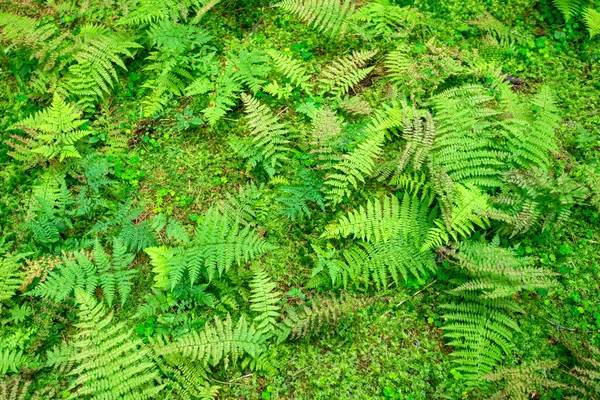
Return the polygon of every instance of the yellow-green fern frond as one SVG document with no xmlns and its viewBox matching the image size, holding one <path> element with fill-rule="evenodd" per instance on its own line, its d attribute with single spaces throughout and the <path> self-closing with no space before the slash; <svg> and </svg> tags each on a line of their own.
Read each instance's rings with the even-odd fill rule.
<svg viewBox="0 0 600 400">
<path fill-rule="evenodd" d="M 345 32 L 349 20 L 354 11 L 354 7 L 350 0 L 283 0 L 275 5 L 293 14 L 306 23 L 311 25 L 320 32 L 327 33 L 332 37 L 343 36 Z"/>
<path fill-rule="evenodd" d="M 334 95 L 345 95 L 352 88 L 364 79 L 372 71 L 373 67 L 365 67 L 369 60 L 378 52 L 376 50 L 372 51 L 354 51 L 352 55 L 341 58 L 335 61 L 324 69 L 319 80 L 319 85 L 321 92 Z"/>
</svg>

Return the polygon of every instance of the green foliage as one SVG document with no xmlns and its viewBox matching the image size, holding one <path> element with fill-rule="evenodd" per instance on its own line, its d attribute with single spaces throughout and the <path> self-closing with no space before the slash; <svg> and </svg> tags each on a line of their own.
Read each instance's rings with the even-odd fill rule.
<svg viewBox="0 0 600 400">
<path fill-rule="evenodd" d="M 584 14 L 584 20 L 589 32 L 591 38 L 597 35 L 600 35 L 600 12 L 591 8 L 587 8 Z"/>
<path fill-rule="evenodd" d="M 99 286 L 102 290 L 103 295 L 110 307 L 118 293 L 121 305 L 125 304 L 133 286 L 133 278 L 136 274 L 136 270 L 128 269 L 135 255 L 127 253 L 127 248 L 116 238 L 113 242 L 113 255 L 108 255 L 97 239 L 92 252 L 81 251 L 63 255 L 62 259 L 48 275 L 46 280 L 29 292 L 31 295 L 44 297 L 59 302 L 72 297 L 76 291 L 93 295 Z"/>
<path fill-rule="evenodd" d="M 0 302 L 10 299 L 15 293 L 17 289 L 21 286 L 24 276 L 19 260 L 24 257 L 21 255 L 4 255 L 0 260 Z M 1 305 L 0 310 L 1 312 Z"/>
<path fill-rule="evenodd" d="M 348 22 L 354 11 L 354 7 L 350 0 L 344 0 L 341 2 L 338 0 L 282 0 L 277 6 L 293 14 L 306 23 L 311 25 L 319 32 L 326 33 L 332 37 L 336 37 L 343 36 L 346 31 Z"/>
<path fill-rule="evenodd" d="M 91 132 L 79 129 L 88 121 L 80 119 L 81 114 L 73 106 L 69 105 L 59 96 L 55 94 L 50 108 L 44 110 L 12 126 L 13 130 L 18 129 L 23 130 L 27 136 L 11 135 L 12 140 L 7 143 L 14 149 L 9 154 L 15 159 L 29 163 L 34 162 L 39 155 L 45 159 L 51 160 L 58 157 L 61 162 L 68 158 L 82 158 L 75 145 L 77 141 L 90 134 Z"/>
<path fill-rule="evenodd" d="M 310 83 L 310 77 L 304 67 L 303 64 L 289 56 L 278 51 L 272 50 L 268 53 L 272 59 L 277 70 L 281 72 L 282 75 L 288 79 L 295 85 L 307 93 L 312 93 L 312 86 Z"/>
<path fill-rule="evenodd" d="M 243 316 L 234 324 L 229 313 L 223 322 L 215 316 L 214 324 L 207 323 L 202 331 L 195 331 L 187 335 L 182 336 L 171 343 L 159 342 L 157 352 L 162 355 L 179 354 L 189 359 L 200 362 L 204 367 L 215 366 L 222 362 L 226 368 L 246 356 L 256 359 L 263 350 L 263 336 L 261 330 L 256 330 L 253 324 L 249 325 Z"/>
<path fill-rule="evenodd" d="M 69 388 L 70 394 L 68 398 L 97 397 L 101 398 L 146 399 L 155 398 L 162 389 L 163 385 L 155 385 L 159 377 L 157 369 L 151 358 L 151 351 L 138 339 L 133 336 L 133 331 L 128 329 L 124 323 L 113 322 L 113 313 L 106 314 L 102 303 L 96 303 L 93 297 L 81 291 L 76 291 L 76 297 L 79 307 L 77 329 L 62 359 L 50 363 L 50 366 L 58 367 L 67 363 L 74 363 L 74 368 L 68 373 L 71 378 Z"/>
<path fill-rule="evenodd" d="M 155 276 L 155 287 L 171 290 L 185 279 L 191 285 L 201 280 L 210 281 L 221 276 L 235 263 L 239 265 L 275 248 L 274 246 L 265 241 L 249 225 L 241 229 L 237 220 L 233 221 L 226 215 L 221 214 L 217 209 L 211 209 L 205 215 L 202 221 L 196 229 L 192 240 L 180 247 L 151 247 L 144 251 L 150 256 Z"/>
<path fill-rule="evenodd" d="M 267 334 L 275 328 L 277 320 L 280 315 L 278 302 L 280 301 L 281 293 L 275 291 L 276 284 L 272 282 L 264 270 L 256 268 L 254 272 L 254 277 L 250 284 L 251 289 L 250 304 L 250 309 L 257 314 L 253 321 L 257 324 L 257 330 Z"/>
<path fill-rule="evenodd" d="M 506 367 L 496 372 L 488 374 L 482 377 L 483 380 L 493 382 L 502 381 L 506 382 L 504 388 L 494 394 L 493 399 L 520 399 L 525 400 L 531 398 L 531 395 L 538 390 L 544 390 L 560 388 L 565 388 L 567 386 L 547 378 L 547 371 L 556 368 L 559 362 L 553 361 L 542 361 L 531 364 L 523 364 L 513 368 Z"/>
<path fill-rule="evenodd" d="M 334 95 L 343 95 L 347 94 L 349 90 L 361 82 L 373 69 L 373 67 L 365 67 L 370 59 L 376 55 L 377 51 L 355 51 L 351 55 L 339 59 L 324 69 L 319 79 L 320 93 L 328 93 Z"/>
<path fill-rule="evenodd" d="M 255 98 L 249 95 L 242 93 L 242 99 L 245 106 L 245 110 L 247 117 L 247 123 L 250 129 L 251 141 L 240 144 L 241 147 L 236 146 L 241 154 L 248 158 L 248 167 L 252 168 L 258 165 L 262 165 L 269 175 L 273 176 L 277 168 L 280 168 L 283 161 L 287 159 L 286 154 L 289 150 L 287 146 L 289 142 L 287 129 L 266 105 L 262 104 Z"/>
</svg>

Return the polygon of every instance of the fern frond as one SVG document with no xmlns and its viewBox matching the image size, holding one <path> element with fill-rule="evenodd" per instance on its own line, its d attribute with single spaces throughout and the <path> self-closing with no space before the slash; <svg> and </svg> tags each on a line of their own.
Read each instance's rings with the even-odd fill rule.
<svg viewBox="0 0 600 400">
<path fill-rule="evenodd" d="M 23 350 L 13 349 L 0 349 L 0 376 L 4 375 L 8 372 L 18 373 L 20 369 L 22 364 L 28 360 L 27 356 L 23 354 Z"/>
<path fill-rule="evenodd" d="M 272 59 L 277 70 L 279 71 L 295 85 L 306 92 L 307 94 L 311 94 L 313 89 L 310 83 L 310 76 L 302 64 L 298 61 L 287 55 L 272 49 L 268 54 Z"/>
<path fill-rule="evenodd" d="M 513 332 L 521 332 L 515 321 L 501 310 L 496 308 L 489 304 L 483 304 L 477 301 L 467 301 L 459 304 L 445 304 L 440 307 L 448 311 L 442 316 L 447 322 L 442 328 L 444 332 L 444 337 L 449 340 L 448 345 L 455 349 L 451 355 L 459 371 L 468 379 L 473 381 L 490 372 L 502 359 L 502 353 L 511 353 Z"/>
<path fill-rule="evenodd" d="M 246 354 L 255 359 L 263 350 L 263 343 L 264 339 L 261 331 L 257 331 L 253 325 L 249 325 L 243 316 L 234 324 L 229 313 L 223 322 L 215 316 L 214 324 L 206 324 L 203 330 L 192 332 L 178 338 L 173 342 L 164 344 L 158 348 L 157 352 L 161 355 L 178 354 L 199 362 L 206 367 L 215 366 L 222 362 L 226 369 L 229 364 L 234 364 Z"/>
<path fill-rule="evenodd" d="M 362 305 L 360 299 L 352 297 L 346 294 L 338 298 L 325 296 L 312 298 L 309 305 L 302 305 L 299 310 L 290 309 L 286 310 L 285 316 L 281 325 L 281 330 L 278 335 L 279 342 L 282 342 L 289 337 L 293 339 L 300 339 L 308 336 L 312 334 L 317 334 L 324 328 L 325 324 L 329 325 L 333 325 L 343 317 L 348 315 Z"/>
<path fill-rule="evenodd" d="M 228 271 L 235 261 L 238 265 L 275 248 L 274 246 L 261 239 L 256 231 L 249 226 L 240 229 L 238 221 L 233 221 L 226 215 L 221 214 L 217 209 L 210 209 L 206 214 L 196 230 L 195 235 L 191 243 L 185 246 L 172 248 L 162 247 L 152 247 L 144 250 L 150 257 L 155 275 L 155 287 L 173 290 L 186 276 L 191 286 L 202 277 L 210 281 Z"/>
<path fill-rule="evenodd" d="M 552 0 L 557 9 L 563 14 L 565 21 L 569 21 L 573 16 L 578 14 L 581 10 L 583 4 L 583 0 Z"/>
<path fill-rule="evenodd" d="M 146 348 L 140 339 L 135 337 L 133 331 L 126 328 L 123 323 L 114 323 L 112 313 L 106 315 L 102 303 L 96 303 L 92 296 L 77 290 L 76 297 L 79 307 L 79 315 L 80 320 L 75 326 L 79 329 L 73 338 L 73 350 L 68 360 L 78 364 L 68 375 L 73 378 L 70 383 L 71 399 L 88 397 L 101 398 L 114 398 L 135 400 L 155 398 L 164 386 L 158 384 L 159 377 L 157 368 L 152 360 L 150 350 Z"/>
<path fill-rule="evenodd" d="M 280 307 L 278 304 L 281 298 L 281 293 L 275 290 L 276 285 L 269 277 L 265 271 L 258 267 L 254 271 L 254 275 L 253 279 L 250 283 L 251 292 L 250 301 L 250 309 L 257 314 L 253 321 L 258 324 L 256 329 L 261 332 L 268 333 L 275 329 L 276 324 L 280 314 Z"/>
<path fill-rule="evenodd" d="M 12 136 L 13 140 L 7 142 L 9 146 L 13 147 L 14 151 L 7 153 L 14 158 L 23 161 L 30 161 L 33 155 L 38 154 L 49 160 L 58 157 L 61 162 L 66 158 L 82 158 L 75 146 L 78 140 L 92 133 L 78 129 L 88 121 L 79 119 L 81 113 L 72 106 L 68 105 L 55 93 L 50 108 L 43 110 L 28 118 L 10 127 L 10 129 L 22 129 L 28 134 L 25 138 L 16 135 Z"/>
<path fill-rule="evenodd" d="M 355 86 L 365 78 L 372 71 L 374 67 L 365 67 L 368 62 L 378 51 L 354 51 L 352 55 L 341 58 L 335 61 L 324 69 L 318 81 L 321 93 L 328 93 L 335 96 L 347 94 L 349 90 Z"/>
<path fill-rule="evenodd" d="M 21 286 L 25 277 L 25 274 L 19 261 L 23 258 L 23 255 L 6 255 L 0 259 L 0 302 L 10 299 Z"/>
<path fill-rule="evenodd" d="M 275 5 L 291 13 L 306 23 L 311 25 L 320 32 L 328 33 L 330 37 L 343 36 L 346 30 L 348 22 L 354 11 L 354 7 L 350 0 L 319 0 L 283 0 Z"/>
<path fill-rule="evenodd" d="M 479 379 L 491 382 L 505 381 L 504 387 L 493 395 L 492 399 L 499 400 L 505 399 L 524 400 L 530 399 L 537 393 L 551 389 L 568 389 L 567 385 L 554 381 L 547 377 L 547 372 L 558 365 L 558 361 L 538 361 L 531 363 L 524 363 L 516 367 L 506 367 L 492 373 L 487 374 Z"/>
<path fill-rule="evenodd" d="M 324 184 L 326 188 L 326 199 L 335 205 L 341 202 L 345 196 L 351 195 L 351 187 L 358 188 L 358 182 L 365 182 L 365 177 L 370 176 L 375 165 L 375 160 L 381 153 L 385 138 L 384 132 L 375 132 L 362 141 L 353 152 L 342 155 L 342 161 L 332 167 L 338 171 L 327 175 Z"/>
<path fill-rule="evenodd" d="M 251 96 L 243 93 L 241 96 L 245 106 L 245 110 L 247 117 L 247 122 L 251 130 L 252 141 L 261 159 L 273 170 L 280 165 L 282 161 L 287 159 L 286 154 L 289 150 L 288 145 L 289 141 L 287 137 L 289 134 L 287 128 L 279 120 L 268 107 L 260 103 L 258 100 Z"/>
<path fill-rule="evenodd" d="M 600 12 L 591 8 L 587 8 L 583 15 L 584 20 L 589 32 L 591 38 L 597 35 L 600 35 Z"/>
</svg>

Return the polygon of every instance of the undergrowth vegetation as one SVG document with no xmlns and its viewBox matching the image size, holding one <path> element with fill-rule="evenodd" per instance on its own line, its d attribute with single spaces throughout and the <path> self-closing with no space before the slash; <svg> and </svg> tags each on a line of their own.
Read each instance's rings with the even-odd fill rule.
<svg viewBox="0 0 600 400">
<path fill-rule="evenodd" d="M 423 399 L 436 398 L 559 399 L 600 398 L 600 227 L 600 2 L 596 0 L 490 0 L 486 1 L 384 0 L 166 0 L 0 1 L 0 399 L 165 399 L 272 398 Z"/>
</svg>

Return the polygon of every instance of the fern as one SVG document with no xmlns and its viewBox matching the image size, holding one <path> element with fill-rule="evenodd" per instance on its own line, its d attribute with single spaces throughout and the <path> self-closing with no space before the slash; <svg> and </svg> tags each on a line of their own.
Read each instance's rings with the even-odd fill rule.
<svg viewBox="0 0 600 400">
<path fill-rule="evenodd" d="M 458 246 L 458 252 L 455 257 L 457 266 L 463 270 L 471 279 L 452 290 L 453 293 L 470 292 L 475 292 L 483 299 L 511 298 L 522 290 L 532 290 L 540 288 L 550 288 L 557 285 L 556 281 L 552 279 L 556 274 L 543 269 L 532 267 L 533 259 L 525 257 L 517 257 L 512 250 L 501 248 L 496 244 L 488 244 L 480 242 L 465 242 Z"/>
<path fill-rule="evenodd" d="M 600 35 L 600 12 L 595 10 L 591 8 L 587 8 L 584 13 L 583 17 L 591 38 L 597 35 Z"/>
<path fill-rule="evenodd" d="M 358 188 L 358 182 L 365 182 L 365 177 L 371 175 L 375 165 L 375 159 L 381 154 L 383 144 L 385 140 L 384 132 L 375 132 L 359 143 L 356 149 L 352 152 L 343 155 L 341 161 L 332 167 L 337 171 L 327 175 L 324 183 L 326 192 L 326 199 L 335 205 L 341 202 L 345 196 L 351 195 L 351 187 Z"/>
<path fill-rule="evenodd" d="M 3 377 L 3 382 L 0 382 L 0 398 L 8 400 L 25 400 L 26 396 L 27 396 L 29 387 L 32 383 L 32 381 L 25 380 L 21 385 L 22 376 L 14 376 L 16 377 L 5 379 Z"/>
<path fill-rule="evenodd" d="M 367 37 L 382 36 L 389 40 L 395 38 L 408 36 L 417 21 L 419 14 L 409 7 L 400 7 L 394 4 L 390 4 L 390 0 L 376 0 L 363 5 L 351 18 L 356 21 L 355 27 L 360 33 L 364 33 Z"/>
<path fill-rule="evenodd" d="M 278 339 L 281 343 L 288 338 L 295 339 L 300 339 L 313 334 L 318 334 L 326 325 L 333 325 L 343 317 L 348 315 L 359 307 L 364 305 L 360 299 L 354 298 L 346 294 L 337 298 L 333 296 L 328 297 L 326 296 L 312 298 L 309 305 L 305 304 L 299 307 L 299 310 L 287 309 L 278 334 Z"/>
<path fill-rule="evenodd" d="M 516 367 L 510 368 L 506 367 L 496 372 L 485 375 L 481 379 L 485 381 L 492 382 L 504 381 L 505 385 L 501 390 L 495 393 L 491 399 L 496 400 L 508 399 L 521 400 L 526 400 L 530 398 L 540 391 L 546 391 L 550 389 L 567 389 L 568 386 L 552 380 L 546 376 L 547 371 L 555 368 L 559 363 L 555 361 L 538 361 L 531 363 L 524 363 Z"/>
<path fill-rule="evenodd" d="M 436 269 L 432 252 L 421 252 L 422 239 L 431 227 L 433 215 L 429 209 L 429 204 L 411 196 L 405 195 L 400 203 L 396 197 L 385 197 L 381 200 L 368 201 L 366 208 L 362 207 L 342 218 L 335 224 L 327 226 L 322 237 L 347 237 L 351 235 L 363 241 L 343 253 L 346 262 L 339 270 L 343 280 L 361 281 L 367 284 L 373 280 L 378 289 L 386 288 L 389 275 L 397 285 L 403 280 L 408 280 L 411 276 L 421 280 Z"/>
<path fill-rule="evenodd" d="M 447 311 L 442 317 L 447 321 L 443 328 L 445 338 L 449 340 L 448 345 L 455 349 L 451 354 L 454 361 L 457 365 L 457 369 L 471 382 L 488 373 L 502 360 L 502 353 L 511 353 L 513 332 L 520 332 L 519 327 L 513 319 L 505 314 L 505 310 L 514 311 L 517 307 L 510 301 L 505 300 L 490 302 L 484 302 L 475 298 L 459 304 L 445 304 L 440 307 Z"/>
<path fill-rule="evenodd" d="M 473 186 L 469 186 L 455 185 L 454 202 L 449 214 L 445 214 L 443 219 L 438 219 L 434 221 L 434 226 L 428 231 L 426 240 L 422 246 L 422 250 L 430 249 L 436 246 L 440 246 L 447 243 L 451 239 L 457 240 L 462 237 L 463 238 L 469 237 L 477 228 L 485 228 L 489 225 L 488 212 L 490 207 L 488 194 L 483 193 Z"/>
<path fill-rule="evenodd" d="M 315 115 L 312 119 L 312 124 L 307 143 L 309 147 L 308 153 L 310 154 L 317 165 L 316 169 L 325 169 L 329 170 L 342 159 L 341 153 L 343 149 L 344 143 L 348 139 L 344 131 L 345 125 L 344 120 L 329 108 L 324 108 L 317 111 Z"/>
<path fill-rule="evenodd" d="M 56 367 L 71 362 L 77 365 L 67 374 L 72 378 L 70 382 L 70 399 L 90 397 L 101 398 L 138 399 L 154 399 L 162 389 L 164 385 L 158 385 L 158 371 L 151 357 L 151 353 L 125 324 L 114 322 L 112 313 L 106 314 L 103 305 L 95 302 L 92 296 L 77 290 L 76 297 L 79 307 L 79 321 L 76 325 L 77 333 L 73 335 L 73 343 L 62 351 L 62 357 L 56 358 Z"/>
<path fill-rule="evenodd" d="M 327 93 L 331 94 L 335 96 L 347 94 L 349 90 L 355 86 L 365 78 L 373 69 L 373 67 L 365 67 L 367 63 L 378 51 L 355 51 L 351 55 L 337 60 L 332 64 L 326 67 L 323 71 L 319 81 L 319 86 L 322 94 Z"/>
<path fill-rule="evenodd" d="M 286 154 L 289 150 L 287 146 L 289 142 L 287 129 L 272 112 L 268 107 L 262 104 L 253 97 L 246 94 L 242 94 L 242 100 L 245 106 L 245 110 L 247 117 L 247 122 L 251 130 L 252 144 L 254 156 L 251 160 L 250 165 L 252 166 L 260 160 L 271 177 L 274 173 L 275 169 L 280 166 L 282 161 L 287 159 Z"/>
<path fill-rule="evenodd" d="M 354 11 L 354 7 L 350 0 L 343 0 L 343 3 L 338 0 L 284 0 L 275 5 L 293 14 L 306 23 L 311 25 L 319 32 L 326 33 L 331 37 L 343 36 L 346 30 L 348 22 Z"/>
<path fill-rule="evenodd" d="M 302 64 L 291 57 L 275 50 L 272 50 L 268 53 L 274 63 L 275 68 L 280 71 L 283 75 L 299 88 L 303 90 L 308 94 L 312 94 L 312 87 L 310 83 L 310 76 Z"/>
<path fill-rule="evenodd" d="M 583 0 L 552 0 L 557 9 L 561 12 L 564 17 L 565 21 L 569 21 L 573 16 L 579 14 L 582 8 Z"/>
<path fill-rule="evenodd" d="M 7 143 L 14 149 L 8 154 L 17 160 L 31 162 L 38 153 L 44 158 L 51 160 L 58 157 L 61 162 L 67 158 L 82 158 L 75 146 L 76 142 L 92 132 L 78 129 L 88 121 L 79 119 L 81 114 L 72 106 L 66 104 L 62 98 L 55 94 L 50 108 L 44 110 L 14 125 L 10 129 L 21 129 L 27 133 L 27 138 L 11 134 L 12 140 Z"/>
<path fill-rule="evenodd" d="M 227 216 L 219 213 L 217 209 L 210 209 L 205 215 L 203 220 L 197 228 L 192 242 L 184 247 L 169 248 L 165 247 L 156 247 L 148 248 L 144 251 L 151 257 L 151 263 L 154 267 L 155 279 L 155 286 L 161 288 L 172 290 L 183 280 L 185 275 L 188 281 L 192 285 L 202 277 L 209 281 L 220 276 L 230 268 L 234 262 L 239 265 L 244 261 L 248 261 L 261 254 L 262 254 L 275 248 L 261 239 L 256 232 L 248 226 L 240 230 L 238 221 L 233 221 Z"/>
<path fill-rule="evenodd" d="M 10 299 L 22 284 L 25 277 L 25 274 L 19 261 L 24 255 L 6 255 L 0 259 L 0 302 Z M 0 309 L 1 311 L 1 304 Z"/>
<path fill-rule="evenodd" d="M 60 263 L 48 275 L 45 281 L 36 286 L 29 294 L 44 297 L 59 302 L 71 296 L 78 290 L 91 296 L 99 286 L 110 307 L 113 303 L 117 292 L 122 306 L 126 302 L 133 286 L 133 278 L 136 274 L 135 270 L 127 269 L 135 255 L 127 253 L 127 248 L 116 238 L 113 243 L 113 254 L 109 256 L 96 239 L 92 253 L 87 253 L 82 251 L 64 255 Z"/>
<path fill-rule="evenodd" d="M 157 352 L 161 355 L 180 354 L 184 357 L 200 362 L 204 367 L 215 366 L 222 362 L 226 369 L 230 364 L 234 364 L 246 355 L 252 358 L 258 357 L 263 350 L 263 343 L 264 339 L 260 330 L 256 330 L 254 325 L 249 325 L 243 316 L 234 324 L 229 313 L 223 322 L 215 316 L 214 325 L 208 323 L 201 332 L 195 331 L 180 337 L 169 343 L 159 342 Z"/>
<path fill-rule="evenodd" d="M 254 273 L 254 277 L 250 284 L 252 294 L 250 297 L 250 309 L 257 314 L 253 321 L 258 324 L 256 328 L 259 332 L 268 333 L 275 329 L 277 320 L 280 315 L 278 304 L 281 298 L 281 293 L 273 290 L 276 288 L 276 284 L 272 282 L 266 272 L 260 268 L 255 268 Z"/>
<path fill-rule="evenodd" d="M 4 349 L 0 348 L 0 377 L 8 372 L 18 373 L 23 363 L 27 361 L 27 357 L 24 355 L 22 350 L 14 349 Z"/>
<path fill-rule="evenodd" d="M 191 400 L 197 399 L 208 400 L 212 400 L 216 398 L 220 387 L 210 385 L 207 381 L 207 370 L 199 363 L 195 362 L 191 362 L 187 359 L 176 354 L 161 356 L 155 356 L 154 360 L 164 376 L 163 381 L 167 383 L 163 393 L 164 399 L 170 399 L 174 400 L 178 399 Z"/>
</svg>

